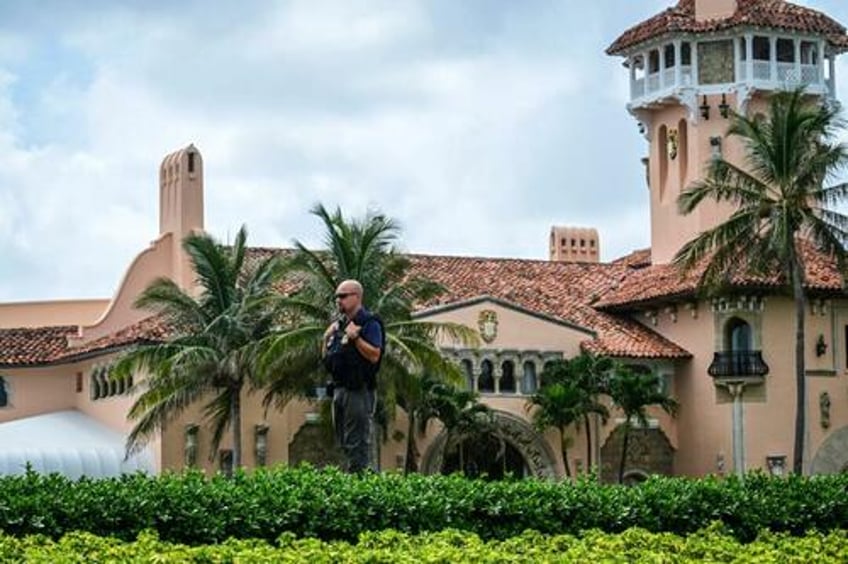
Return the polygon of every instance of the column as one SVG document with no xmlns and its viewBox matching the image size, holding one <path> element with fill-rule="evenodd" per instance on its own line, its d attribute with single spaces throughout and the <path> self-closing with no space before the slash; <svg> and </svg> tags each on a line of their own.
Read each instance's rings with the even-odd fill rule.
<svg viewBox="0 0 848 564">
<path fill-rule="evenodd" d="M 502 366 L 502 362 L 493 363 L 493 368 L 494 390 L 494 394 L 500 394 L 500 381 L 503 373 Z"/>
<path fill-rule="evenodd" d="M 828 88 L 829 86 L 830 95 L 835 98 L 836 96 L 836 91 L 835 87 L 836 83 L 835 74 L 836 67 L 835 66 L 835 54 L 831 53 L 829 60 L 829 64 L 830 74 L 829 83 Z"/>
<path fill-rule="evenodd" d="M 749 33 L 745 35 L 746 47 L 747 82 L 752 83 L 754 79 L 753 44 L 753 35 Z"/>
<path fill-rule="evenodd" d="M 777 82 L 778 78 L 777 71 L 777 39 L 774 35 L 769 37 L 770 45 L 770 80 L 773 82 Z"/>
<path fill-rule="evenodd" d="M 631 56 L 629 68 L 630 72 L 630 92 L 631 100 L 637 98 L 636 91 L 636 58 Z"/>
<path fill-rule="evenodd" d="M 660 46 L 658 50 L 659 58 L 659 86 L 660 90 L 665 89 L 665 67 L 666 69 L 665 60 L 665 46 Z"/>
<path fill-rule="evenodd" d="M 698 51 L 698 43 L 694 40 L 690 42 L 691 69 L 692 75 L 692 84 L 689 86 L 694 86 L 699 85 L 699 67 L 698 60 L 699 56 Z"/>
<path fill-rule="evenodd" d="M 797 39 L 793 39 L 794 49 L 795 65 L 796 79 L 798 84 L 800 84 L 804 81 L 802 79 L 801 54 L 801 41 Z"/>
<path fill-rule="evenodd" d="M 674 81 L 676 87 L 682 87 L 682 51 L 681 40 L 674 40 L 675 64 L 675 77 Z"/>
<path fill-rule="evenodd" d="M 819 41 L 817 45 L 817 50 L 815 58 L 815 62 L 817 70 L 817 81 L 819 85 L 824 85 L 824 63 L 825 65 L 824 57 L 826 46 L 824 39 Z"/>
<path fill-rule="evenodd" d="M 728 383 L 727 388 L 733 399 L 732 416 L 732 443 L 734 472 L 740 477 L 744 475 L 745 469 L 744 426 L 743 407 L 742 398 L 744 390 L 744 383 Z"/>
<path fill-rule="evenodd" d="M 739 42 L 735 37 L 733 40 L 734 62 L 734 81 L 738 83 L 741 81 L 741 68 L 742 62 L 741 51 L 739 47 Z"/>
</svg>

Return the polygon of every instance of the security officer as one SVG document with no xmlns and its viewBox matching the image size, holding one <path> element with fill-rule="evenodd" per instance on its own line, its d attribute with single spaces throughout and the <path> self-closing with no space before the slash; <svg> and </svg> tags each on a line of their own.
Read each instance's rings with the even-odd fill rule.
<svg viewBox="0 0 848 564">
<path fill-rule="evenodd" d="M 357 280 L 345 280 L 337 286 L 335 297 L 340 315 L 339 320 L 330 325 L 324 333 L 324 362 L 333 377 L 332 415 L 336 439 L 346 457 L 349 472 L 359 472 L 370 467 L 370 444 L 376 398 L 376 375 L 385 343 L 382 323 L 379 318 L 363 307 L 363 287 Z"/>
</svg>

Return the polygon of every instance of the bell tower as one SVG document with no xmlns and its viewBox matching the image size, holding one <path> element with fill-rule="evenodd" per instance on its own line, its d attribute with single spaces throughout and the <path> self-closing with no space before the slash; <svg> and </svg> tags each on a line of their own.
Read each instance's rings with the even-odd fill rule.
<svg viewBox="0 0 848 564">
<path fill-rule="evenodd" d="M 826 100 L 835 98 L 835 58 L 848 49 L 847 29 L 823 13 L 779 0 L 679 0 L 676 5 L 626 31 L 607 50 L 608 55 L 621 56 L 630 75 L 630 101 L 626 109 L 636 118 L 638 128 L 648 142 L 647 174 L 650 194 L 652 263 L 669 263 L 683 244 L 730 216 L 731 207 L 704 201 L 692 214 L 683 217 L 677 210 L 677 195 L 703 176 L 710 159 L 720 156 L 742 167 L 745 163 L 741 145 L 726 137 L 731 110 L 747 115 L 765 109 L 769 93 L 804 86 L 808 94 Z"/>
</svg>

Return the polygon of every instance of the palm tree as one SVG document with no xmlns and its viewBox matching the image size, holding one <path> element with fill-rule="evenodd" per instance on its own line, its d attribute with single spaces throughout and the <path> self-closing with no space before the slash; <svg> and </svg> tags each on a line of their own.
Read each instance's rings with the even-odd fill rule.
<svg viewBox="0 0 848 564">
<path fill-rule="evenodd" d="M 647 408 L 651 406 L 658 406 L 669 414 L 675 415 L 678 407 L 677 402 L 660 390 L 660 377 L 654 373 L 638 371 L 626 366 L 620 366 L 615 371 L 609 382 L 608 392 L 612 400 L 623 412 L 625 417 L 624 426 L 624 434 L 618 476 L 619 483 L 623 482 L 630 433 L 634 419 L 644 427 L 648 426 L 647 413 Z"/>
<path fill-rule="evenodd" d="M 590 416 L 594 414 L 600 417 L 605 424 L 609 417 L 609 412 L 606 406 L 598 400 L 599 396 L 606 391 L 606 387 L 608 376 L 613 367 L 613 361 L 608 357 L 591 355 L 582 351 L 579 355 L 561 363 L 556 362 L 551 365 L 548 372 L 544 374 L 544 378 L 551 378 L 553 382 L 567 380 L 573 382 L 576 388 L 582 392 L 580 407 L 587 440 L 587 469 L 591 472 L 593 455 Z M 579 419 L 575 426 L 579 426 Z"/>
<path fill-rule="evenodd" d="M 540 432 L 544 432 L 548 427 L 555 427 L 560 433 L 560 445 L 566 476 L 571 478 L 572 474 L 568 458 L 568 449 L 571 445 L 572 439 L 567 432 L 568 427 L 579 424 L 584 414 L 585 394 L 573 379 L 565 377 L 565 364 L 562 360 L 549 365 L 543 372 L 541 380 L 542 384 L 534 395 L 529 400 L 526 407 L 529 410 L 535 407 L 532 417 L 534 425 Z"/>
<path fill-rule="evenodd" d="M 241 394 L 244 387 L 256 385 L 255 349 L 258 342 L 272 333 L 279 316 L 273 287 L 281 273 L 279 259 L 268 258 L 253 268 L 245 263 L 247 231 L 242 226 L 231 247 L 223 246 L 210 236 L 202 233 L 189 234 L 183 242 L 197 277 L 198 291 L 184 290 L 169 278 L 160 278 L 152 282 L 138 297 L 134 306 L 158 313 L 172 330 L 172 336 L 164 342 L 140 345 L 121 357 L 112 369 L 112 377 L 121 378 L 140 373 L 147 375 L 135 385 L 141 392 L 128 413 L 129 419 L 137 421 L 128 438 L 127 453 L 139 450 L 157 432 L 198 401 L 208 400 L 204 407 L 204 415 L 213 424 L 212 453 L 216 452 L 226 430 L 232 430 L 233 467 L 240 467 L 242 458 L 241 431 Z"/>
<path fill-rule="evenodd" d="M 478 394 L 472 391 L 458 388 L 450 384 L 425 379 L 423 400 L 419 409 L 419 431 L 423 432 L 431 419 L 435 418 L 442 422 L 446 432 L 445 451 L 458 450 L 459 469 L 466 474 L 465 444 L 468 440 L 489 435 L 493 435 L 500 440 L 499 433 L 490 408 L 484 404 L 480 403 Z"/>
<path fill-rule="evenodd" d="M 364 287 L 364 305 L 383 320 L 387 342 L 378 376 L 378 396 L 389 416 L 393 416 L 399 399 L 403 405 L 414 405 L 416 394 L 420 393 L 420 380 L 425 373 L 448 382 L 461 382 L 464 376 L 458 365 L 443 357 L 437 342 L 442 338 L 468 346 L 477 346 L 479 339 L 476 332 L 461 324 L 423 321 L 413 318 L 414 306 L 430 301 L 445 290 L 439 284 L 409 274 L 411 262 L 395 249 L 400 227 L 384 214 L 370 212 L 361 220 L 346 219 L 339 208 L 330 214 L 321 204 L 311 210 L 324 224 L 324 250 L 314 252 L 296 240 L 294 253 L 285 263 L 286 277 L 299 289 L 282 301 L 288 312 L 288 330 L 268 337 L 263 344 L 261 365 L 268 382 L 267 403 L 274 402 L 279 406 L 308 387 L 317 385 L 325 375 L 320 362 L 322 336 L 326 328 L 338 315 L 334 299 L 335 289 L 342 280 L 358 279 Z"/>
<path fill-rule="evenodd" d="M 848 195 L 848 183 L 825 187 L 826 183 L 848 164 L 848 149 L 834 140 L 844 124 L 834 106 L 813 103 L 799 90 L 774 94 L 770 100 L 768 116 L 756 115 L 751 118 L 733 114 L 728 135 L 738 137 L 744 145 L 747 160 L 745 169 L 718 157 L 710 163 L 706 177 L 680 194 L 678 205 L 683 214 L 692 213 L 704 199 L 731 203 L 736 209 L 726 221 L 702 233 L 681 248 L 673 261 L 686 272 L 706 263 L 700 282 L 703 288 L 718 289 L 734 274 L 768 274 L 779 268 L 785 285 L 791 289 L 795 305 L 796 342 L 795 351 L 796 395 L 793 465 L 795 474 L 803 471 L 805 416 L 805 395 L 804 319 L 805 303 L 803 250 L 806 240 L 837 263 L 840 272 L 845 272 L 848 237 L 848 217 L 831 208 Z"/>
</svg>

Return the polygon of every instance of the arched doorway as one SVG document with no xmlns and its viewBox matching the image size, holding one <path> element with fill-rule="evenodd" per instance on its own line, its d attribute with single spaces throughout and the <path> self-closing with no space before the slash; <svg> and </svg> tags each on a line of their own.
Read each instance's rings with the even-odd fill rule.
<svg viewBox="0 0 848 564">
<path fill-rule="evenodd" d="M 493 480 L 503 479 L 508 475 L 515 477 L 528 477 L 530 473 L 529 466 L 520 452 L 509 441 L 503 440 L 492 434 L 465 440 L 460 444 L 452 445 L 443 456 L 442 473 L 448 474 L 461 471 L 468 477 L 486 477 Z"/>
<path fill-rule="evenodd" d="M 514 472 L 515 475 L 524 475 L 545 478 L 558 478 L 554 455 L 546 441 L 526 420 L 502 411 L 493 411 L 494 417 L 504 444 L 493 438 L 491 446 L 479 449 L 490 454 L 490 458 L 495 458 L 492 454 L 502 454 L 498 461 L 501 476 L 504 469 L 521 468 L 521 474 Z M 447 433 L 442 431 L 434 440 L 422 457 L 421 469 L 423 473 L 433 474 L 459 468 L 458 453 L 446 452 Z M 483 466 L 492 467 L 494 463 L 486 462 Z"/>
<path fill-rule="evenodd" d="M 848 469 L 848 426 L 835 430 L 822 444 L 817 450 L 810 466 L 810 474 L 832 474 L 844 472 Z"/>
</svg>

